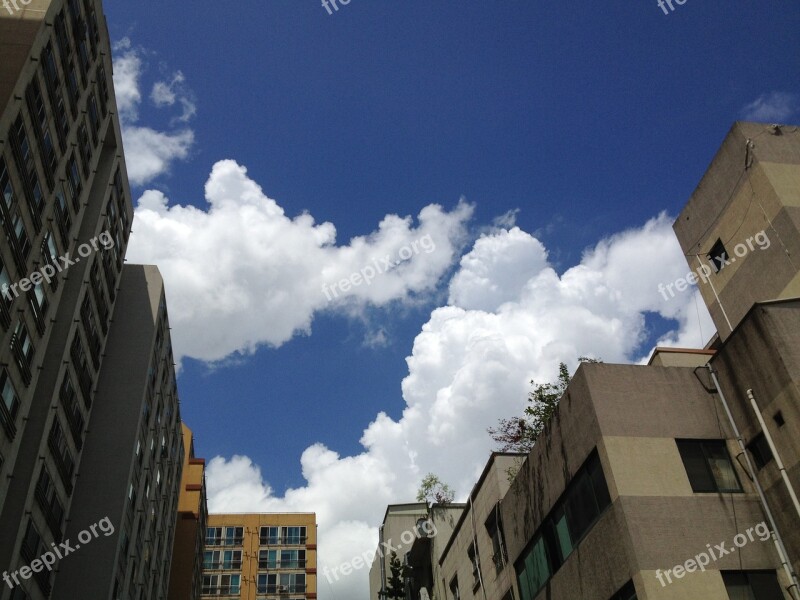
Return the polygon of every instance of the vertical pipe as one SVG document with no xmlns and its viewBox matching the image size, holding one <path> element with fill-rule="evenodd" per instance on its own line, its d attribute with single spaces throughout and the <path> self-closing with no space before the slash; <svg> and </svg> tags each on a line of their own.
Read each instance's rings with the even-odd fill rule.
<svg viewBox="0 0 800 600">
<path fill-rule="evenodd" d="M 761 426 L 763 434 L 766 439 L 788 491 L 799 518 L 800 516 L 800 503 L 789 478 L 785 467 L 781 459 L 770 433 L 767 428 L 756 400 L 751 389 L 747 389 L 747 393 L 758 420 Z"/>
<path fill-rule="evenodd" d="M 794 600 L 800 600 L 800 585 L 791 563 L 788 560 L 788 554 L 763 491 L 745 447 L 743 439 L 735 422 L 718 380 L 716 373 L 709 362 L 706 366 L 709 371 L 725 411 L 746 463 L 748 473 L 756 488 L 765 514 L 772 530 L 773 539 L 783 567 L 790 581 L 789 590 Z"/>
</svg>

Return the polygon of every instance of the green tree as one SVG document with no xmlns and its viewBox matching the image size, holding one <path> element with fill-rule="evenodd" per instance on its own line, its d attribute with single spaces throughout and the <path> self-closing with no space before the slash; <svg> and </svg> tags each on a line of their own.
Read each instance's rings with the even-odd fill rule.
<svg viewBox="0 0 800 600">
<path fill-rule="evenodd" d="M 416 498 L 418 502 L 426 502 L 430 504 L 448 504 L 452 502 L 454 498 L 454 492 L 449 485 L 441 481 L 439 477 L 432 473 L 430 473 L 423 479 Z"/>
<path fill-rule="evenodd" d="M 404 578 L 406 569 L 401 563 L 395 551 L 392 551 L 390 559 L 390 577 L 388 583 L 388 598 L 391 600 L 405 600 L 405 587 Z"/>
<path fill-rule="evenodd" d="M 501 452 L 517 452 L 526 453 L 530 452 L 539 436 L 554 413 L 570 381 L 570 375 L 567 365 L 561 361 L 559 365 L 559 372 L 557 380 L 551 383 L 539 384 L 532 380 L 531 385 L 535 387 L 529 394 L 523 416 L 509 419 L 500 419 L 497 426 L 487 430 Z M 599 363 L 603 361 L 581 356 L 579 362 Z"/>
</svg>

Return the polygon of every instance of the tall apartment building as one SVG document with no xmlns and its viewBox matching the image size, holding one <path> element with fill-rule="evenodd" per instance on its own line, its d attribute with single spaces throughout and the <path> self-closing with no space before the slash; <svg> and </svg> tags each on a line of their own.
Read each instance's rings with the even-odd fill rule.
<svg viewBox="0 0 800 600">
<path fill-rule="evenodd" d="M 3 572 L 0 598 L 16 600 L 77 597 L 120 600 L 166 599 L 183 449 L 163 285 L 156 268 L 122 264 L 133 217 L 111 75 L 111 51 L 100 0 L 28 0 L 12 11 L 0 9 L 0 217 L 4 234 L 0 240 L 0 430 L 0 568 Z"/>
<path fill-rule="evenodd" d="M 315 513 L 262 514 L 209 514 L 206 532 L 201 597 L 226 597 L 244 600 L 313 600 L 317 598 L 317 530 Z"/>
<path fill-rule="evenodd" d="M 635 599 L 800 600 L 797 573 L 800 568 L 800 384 L 800 230 L 800 129 L 736 122 L 675 226 L 675 230 L 719 333 L 704 349 L 657 348 L 648 365 L 582 364 L 572 378 L 555 413 L 506 492 L 481 480 L 470 497 L 476 525 L 465 517 L 440 556 L 446 587 L 436 600 L 631 600 Z M 480 526 L 488 506 L 496 499 L 501 527 Z M 508 564 L 495 560 L 496 547 L 507 554 Z M 426 598 L 408 585 L 408 598 Z"/>
<path fill-rule="evenodd" d="M 193 432 L 183 423 L 182 427 L 183 433 L 184 459 L 178 504 L 178 510 L 173 551 L 168 600 L 199 600 L 202 581 L 202 571 L 208 513 L 205 479 L 205 459 L 195 457 Z"/>
</svg>

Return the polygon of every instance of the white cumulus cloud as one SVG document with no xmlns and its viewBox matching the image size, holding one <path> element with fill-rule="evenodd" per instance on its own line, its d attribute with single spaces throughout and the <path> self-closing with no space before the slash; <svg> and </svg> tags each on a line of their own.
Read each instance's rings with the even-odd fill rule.
<svg viewBox="0 0 800 600">
<path fill-rule="evenodd" d="M 193 131 L 187 127 L 166 132 L 137 124 L 142 100 L 141 87 L 141 78 L 146 69 L 146 51 L 133 46 L 128 37 L 114 44 L 113 79 L 119 114 L 128 174 L 131 184 L 141 186 L 168 172 L 173 161 L 187 159 L 195 140 Z M 154 84 L 150 99 L 156 108 L 168 107 L 178 103 L 182 106 L 182 113 L 173 120 L 185 124 L 195 115 L 196 107 L 190 93 L 185 88 L 183 74 L 177 71 L 170 81 L 159 81 Z"/>
</svg>

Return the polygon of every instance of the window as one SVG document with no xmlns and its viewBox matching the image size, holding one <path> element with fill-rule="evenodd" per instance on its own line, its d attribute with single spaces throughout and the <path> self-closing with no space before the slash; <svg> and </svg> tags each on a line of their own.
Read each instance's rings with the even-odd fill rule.
<svg viewBox="0 0 800 600">
<path fill-rule="evenodd" d="M 3 368 L 0 372 L 0 391 L 2 394 L 2 403 L 0 406 L 0 421 L 5 432 L 8 438 L 13 440 L 16 433 L 16 418 L 20 403 L 17 394 L 7 370 Z"/>
<path fill-rule="evenodd" d="M 48 445 L 52 456 L 60 476 L 68 494 L 72 493 L 72 477 L 74 470 L 74 461 L 59 421 L 56 417 L 52 425 L 48 439 Z"/>
<path fill-rule="evenodd" d="M 785 424 L 785 420 L 783 416 L 781 411 L 777 411 L 773 418 L 775 422 L 778 427 L 783 427 Z"/>
<path fill-rule="evenodd" d="M 784 595 L 778 582 L 775 572 L 771 571 L 723 571 L 722 576 L 730 600 L 784 600 Z"/>
<path fill-rule="evenodd" d="M 259 550 L 259 569 L 278 569 L 278 559 L 277 561 L 278 551 L 276 550 Z"/>
<path fill-rule="evenodd" d="M 753 457 L 756 468 L 760 470 L 766 466 L 769 462 L 773 460 L 773 455 L 766 438 L 762 432 L 755 436 L 747 447 Z"/>
<path fill-rule="evenodd" d="M 611 502 L 599 457 L 595 450 L 587 459 L 572 479 L 564 493 L 545 519 L 527 549 L 516 563 L 516 568 L 522 600 L 530 600 L 535 597 L 551 576 L 559 569 Z"/>
<path fill-rule="evenodd" d="M 201 594 L 206 595 L 240 595 L 240 575 L 205 575 L 203 579 Z"/>
<path fill-rule="evenodd" d="M 32 343 L 26 326 L 21 319 L 17 324 L 13 335 L 11 339 L 10 347 L 15 358 L 15 360 L 26 386 L 31 382 L 31 368 L 35 349 Z"/>
<path fill-rule="evenodd" d="M 273 594 L 277 593 L 278 583 L 277 574 L 258 574 L 257 585 L 257 594 Z"/>
<path fill-rule="evenodd" d="M 733 466 L 724 440 L 676 440 L 677 445 L 694 493 L 717 492 L 743 492 Z"/>
<path fill-rule="evenodd" d="M 236 551 L 228 550 L 224 551 L 217 550 L 213 551 L 204 551 L 204 563 L 203 568 L 210 570 L 237 570 L 241 569 L 242 561 L 242 551 Z"/>
<path fill-rule="evenodd" d="M 479 560 L 477 550 L 474 543 L 469 546 L 467 553 L 470 563 L 472 567 L 473 583 L 473 589 L 479 588 L 481 581 L 480 567 Z"/>
<path fill-rule="evenodd" d="M 53 535 L 57 540 L 61 540 L 61 527 L 64 511 L 56 491 L 55 486 L 44 464 L 41 469 L 40 474 L 35 491 L 35 495 L 38 504 L 45 516 L 48 525 Z"/>
<path fill-rule="evenodd" d="M 637 600 L 637 597 L 634 585 L 632 581 L 630 581 L 624 586 L 615 594 L 609 600 Z"/>
<path fill-rule="evenodd" d="M 532 600 L 546 583 L 552 573 L 546 550 L 544 538 L 540 535 L 529 549 L 524 556 L 524 562 L 518 570 L 518 578 L 521 596 L 523 600 Z"/>
<path fill-rule="evenodd" d="M 280 553 L 280 564 L 278 568 L 285 569 L 305 569 L 305 560 L 306 554 L 305 550 L 282 550 Z M 267 551 L 271 553 L 275 551 Z"/>
<path fill-rule="evenodd" d="M 306 529 L 305 525 L 300 527 L 283 527 L 283 535 L 282 544 L 305 544 L 306 540 Z"/>
<path fill-rule="evenodd" d="M 225 527 L 225 537 L 223 545 L 230 546 L 241 546 L 243 542 L 243 527 Z"/>
<path fill-rule="evenodd" d="M 222 545 L 222 527 L 210 527 L 206 529 L 206 545 L 210 545 L 213 546 L 218 545 Z"/>
<path fill-rule="evenodd" d="M 721 239 L 718 239 L 712 248 L 708 256 L 709 261 L 711 262 L 716 272 L 720 272 L 723 268 L 729 264 L 728 256 L 729 256 Z"/>
<path fill-rule="evenodd" d="M 492 560 L 498 574 L 503 570 L 508 561 L 507 550 L 506 551 L 502 520 L 498 503 L 495 507 L 492 513 L 485 523 L 488 535 L 492 539 L 493 553 Z"/>
<path fill-rule="evenodd" d="M 279 543 L 279 528 L 270 526 L 262 526 L 259 533 L 260 541 L 260 545 L 275 545 Z"/>
<path fill-rule="evenodd" d="M 300 593 L 305 592 L 305 573 L 300 574 L 298 573 L 284 573 L 279 575 L 279 592 Z"/>
<path fill-rule="evenodd" d="M 449 585 L 450 590 L 452 595 L 452 600 L 460 600 L 460 596 L 457 576 L 454 576 Z"/>
<path fill-rule="evenodd" d="M 70 200 L 75 211 L 78 212 L 80 195 L 82 190 L 82 182 L 75 157 L 74 152 L 68 160 L 66 172 L 68 185 L 70 193 Z"/>
</svg>

